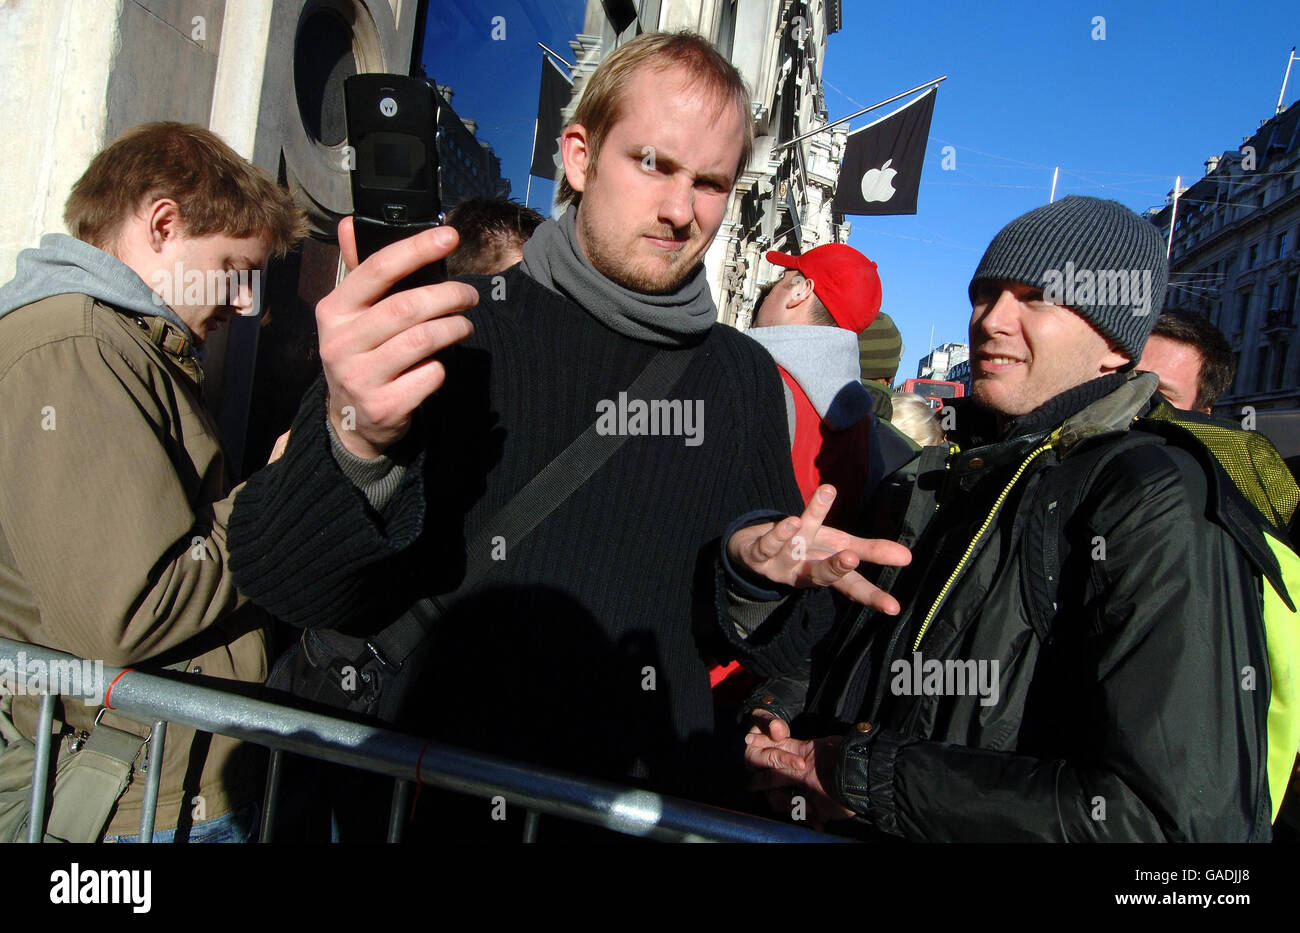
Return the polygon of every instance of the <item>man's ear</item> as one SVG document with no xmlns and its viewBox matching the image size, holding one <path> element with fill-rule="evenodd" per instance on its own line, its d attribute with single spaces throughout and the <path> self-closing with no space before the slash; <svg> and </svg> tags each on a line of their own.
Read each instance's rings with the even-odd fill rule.
<svg viewBox="0 0 1300 933">
<path fill-rule="evenodd" d="M 578 124 L 571 124 L 563 130 L 560 140 L 560 149 L 565 175 L 570 187 L 576 192 L 581 193 L 584 189 L 589 171 L 595 167 L 589 163 L 590 157 L 589 137 L 585 126 Z"/>
<path fill-rule="evenodd" d="M 802 303 L 814 294 L 814 289 L 815 283 L 813 279 L 804 276 L 802 283 L 790 292 L 790 299 L 789 306 L 794 306 Z"/>
<path fill-rule="evenodd" d="M 160 252 L 167 240 L 174 238 L 184 232 L 179 205 L 173 199 L 161 198 L 144 209 L 150 246 L 154 252 Z"/>
<path fill-rule="evenodd" d="M 1108 349 L 1106 353 L 1103 357 L 1100 364 L 1101 373 L 1106 374 L 1117 371 L 1121 367 L 1129 364 L 1131 361 L 1130 357 L 1118 350 L 1108 342 Z"/>
</svg>

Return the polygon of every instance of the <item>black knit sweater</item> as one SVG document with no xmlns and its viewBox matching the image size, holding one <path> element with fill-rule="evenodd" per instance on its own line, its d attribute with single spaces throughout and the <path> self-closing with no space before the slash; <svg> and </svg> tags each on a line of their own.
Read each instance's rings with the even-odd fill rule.
<svg viewBox="0 0 1300 933">
<path fill-rule="evenodd" d="M 682 436 L 634 436 L 576 493 L 494 566 L 493 574 L 439 623 L 421 680 L 423 691 L 400 726 L 453 743 L 610 779 L 639 778 L 660 790 L 714 799 L 729 779 L 718 759 L 727 724 L 716 726 L 705 659 L 727 659 L 717 627 L 716 560 L 720 533 L 737 515 L 765 507 L 796 515 L 803 509 L 791 466 L 781 384 L 771 358 L 745 335 L 719 324 L 687 351 L 695 355 L 670 398 L 703 401 L 703 443 L 689 447 Z M 471 338 L 445 352 L 446 384 L 420 409 L 413 440 L 423 450 L 380 516 L 342 475 L 329 452 L 321 384 L 305 398 L 284 457 L 252 477 L 237 498 L 230 526 L 231 563 L 241 590 L 286 621 L 371 633 L 420 596 L 452 592 L 463 574 L 465 546 L 499 508 L 596 418 L 600 400 L 617 401 L 658 349 L 615 333 L 573 304 L 513 268 L 504 275 L 507 300 L 494 302 L 491 278 L 468 278 L 481 291 Z M 807 624 L 787 649 L 799 655 L 820 632 Z M 735 762 L 738 746 L 720 755 Z"/>
</svg>

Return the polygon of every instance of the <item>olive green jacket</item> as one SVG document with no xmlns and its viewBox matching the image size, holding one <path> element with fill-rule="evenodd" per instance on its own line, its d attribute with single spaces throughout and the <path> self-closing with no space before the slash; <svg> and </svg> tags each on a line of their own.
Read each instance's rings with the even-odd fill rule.
<svg viewBox="0 0 1300 933">
<path fill-rule="evenodd" d="M 252 612 L 238 611 L 243 601 L 226 566 L 226 523 L 234 501 L 217 432 L 200 399 L 200 374 L 181 330 L 163 319 L 127 315 L 83 294 L 63 294 L 34 302 L 0 318 L 0 586 L 0 634 L 116 666 L 156 667 L 182 664 L 191 676 L 261 683 L 267 667 L 265 635 Z M 168 728 L 156 822 L 159 830 L 215 817 L 259 795 L 258 751 L 229 738 L 200 736 L 177 724 Z M 138 833 L 144 781 L 137 773 L 110 820 L 107 835 Z M 91 728 L 98 708 L 72 699 L 61 702 L 62 754 L 68 754 L 70 734 Z M 13 719 L 26 736 L 35 734 L 39 697 L 16 696 Z M 102 721 L 145 734 L 128 721 L 109 712 Z"/>
</svg>

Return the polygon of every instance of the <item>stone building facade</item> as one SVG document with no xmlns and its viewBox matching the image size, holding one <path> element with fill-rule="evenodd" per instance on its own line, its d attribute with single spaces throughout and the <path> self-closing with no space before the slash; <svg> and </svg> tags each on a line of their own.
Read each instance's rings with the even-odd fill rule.
<svg viewBox="0 0 1300 933">
<path fill-rule="evenodd" d="M 1237 148 L 1206 160 L 1206 175 L 1180 192 L 1175 213 L 1172 201 L 1148 216 L 1163 231 L 1168 233 L 1171 215 L 1175 216 L 1170 260 L 1171 284 L 1165 307 L 1187 309 L 1206 315 L 1227 337 L 1237 359 L 1236 379 L 1215 409 L 1215 413 L 1238 417 L 1246 405 L 1258 411 L 1300 408 L 1300 350 L 1295 339 L 1300 318 L 1300 154 L 1300 105 L 1298 101 L 1262 125 Z"/>
</svg>

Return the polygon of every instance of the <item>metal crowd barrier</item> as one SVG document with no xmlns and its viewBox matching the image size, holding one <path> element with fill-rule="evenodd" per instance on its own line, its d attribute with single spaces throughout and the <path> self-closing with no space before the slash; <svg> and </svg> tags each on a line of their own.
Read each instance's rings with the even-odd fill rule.
<svg viewBox="0 0 1300 933">
<path fill-rule="evenodd" d="M 590 780 L 489 755 L 464 750 L 404 734 L 137 671 L 106 666 L 73 697 L 103 697 L 111 685 L 111 710 L 152 728 L 147 747 L 146 796 L 141 815 L 140 839 L 152 841 L 161 767 L 168 722 L 175 722 L 202 732 L 224 735 L 271 749 L 261 820 L 260 841 L 269 842 L 280 795 L 284 753 L 289 752 L 395 778 L 387 841 L 399 842 L 412 787 L 418 783 L 487 798 L 499 796 L 526 809 L 524 842 L 535 839 L 538 814 L 547 814 L 660 841 L 775 842 L 844 842 L 841 838 L 791 825 L 602 781 Z M 42 700 L 31 794 L 30 842 L 44 839 L 48 782 L 54 742 L 53 721 L 58 684 L 51 683 Z M 16 668 L 20 651 L 28 662 L 80 663 L 82 659 L 50 649 L 0 638 L 0 667 Z"/>
</svg>

